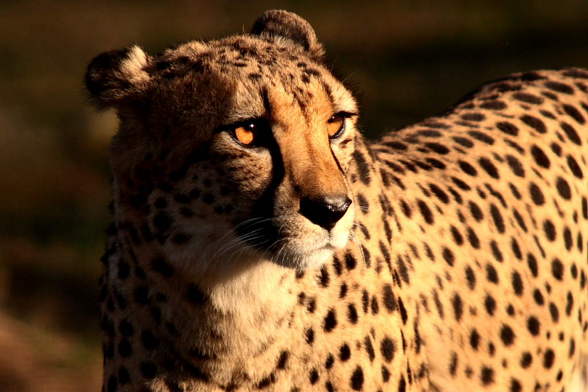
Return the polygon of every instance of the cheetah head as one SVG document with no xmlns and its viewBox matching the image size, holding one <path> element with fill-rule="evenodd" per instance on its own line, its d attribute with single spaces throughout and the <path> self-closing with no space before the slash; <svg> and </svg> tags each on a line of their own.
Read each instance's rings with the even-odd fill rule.
<svg viewBox="0 0 588 392">
<path fill-rule="evenodd" d="M 90 63 L 86 76 L 87 89 L 98 107 L 115 107 L 120 121 L 119 130 L 112 143 L 111 160 L 114 175 L 116 220 L 133 228 L 139 240 L 138 248 L 150 240 L 175 263 L 197 269 L 203 275 L 245 265 L 247 260 L 263 257 L 285 267 L 304 269 L 322 264 L 347 243 L 354 220 L 354 207 L 346 175 L 354 149 L 357 115 L 357 106 L 351 94 L 323 65 L 323 50 L 308 22 L 287 11 L 267 11 L 256 21 L 250 33 L 207 42 L 192 41 L 152 57 L 137 46 L 100 55 Z"/>
</svg>

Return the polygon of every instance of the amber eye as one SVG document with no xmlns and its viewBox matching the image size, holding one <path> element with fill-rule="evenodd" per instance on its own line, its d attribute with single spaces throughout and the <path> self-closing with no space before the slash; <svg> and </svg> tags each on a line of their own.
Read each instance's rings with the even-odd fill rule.
<svg viewBox="0 0 588 392">
<path fill-rule="evenodd" d="M 256 127 L 256 123 L 252 121 L 252 122 L 243 123 L 238 125 L 232 130 L 232 134 L 236 141 L 245 146 L 250 146 L 254 144 L 255 138 Z"/>
<path fill-rule="evenodd" d="M 335 139 L 339 137 L 344 133 L 345 127 L 345 121 L 346 117 L 338 113 L 330 117 L 327 123 L 327 131 L 330 139 Z"/>
</svg>

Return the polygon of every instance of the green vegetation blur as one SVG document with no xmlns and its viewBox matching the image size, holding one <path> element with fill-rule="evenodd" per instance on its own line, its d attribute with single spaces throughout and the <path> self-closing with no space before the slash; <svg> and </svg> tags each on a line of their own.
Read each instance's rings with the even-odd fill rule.
<svg viewBox="0 0 588 392">
<path fill-rule="evenodd" d="M 588 0 L 535 1 L 531 0 L 403 0 L 383 2 L 353 1 L 324 2 L 320 1 L 147 1 L 1 0 L 0 13 L 0 391 L 90 391 L 99 389 L 101 361 L 96 299 L 99 262 L 107 226 L 109 194 L 108 143 L 118 124 L 113 112 L 97 112 L 89 106 L 82 82 L 86 64 L 98 53 L 136 43 L 152 54 L 181 41 L 207 39 L 247 31 L 256 17 L 267 8 L 291 9 L 308 19 L 327 48 L 329 64 L 358 97 L 362 110 L 361 122 L 364 133 L 371 137 L 438 113 L 484 82 L 518 71 L 574 65 L 588 67 Z"/>
</svg>

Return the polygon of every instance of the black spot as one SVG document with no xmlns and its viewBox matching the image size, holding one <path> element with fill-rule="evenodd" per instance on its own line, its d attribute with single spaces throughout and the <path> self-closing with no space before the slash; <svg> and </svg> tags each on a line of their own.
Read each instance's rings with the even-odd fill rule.
<svg viewBox="0 0 588 392">
<path fill-rule="evenodd" d="M 445 247 L 444 246 L 442 253 L 444 259 L 447 263 L 449 266 L 453 266 L 455 260 L 453 252 L 449 249 Z"/>
<path fill-rule="evenodd" d="M 454 314 L 456 321 L 460 321 L 461 318 L 463 313 L 463 303 L 461 298 L 459 294 L 455 293 L 452 299 L 452 303 L 454 311 Z"/>
<path fill-rule="evenodd" d="M 141 362 L 139 367 L 141 375 L 146 379 L 152 379 L 156 376 L 157 372 L 157 368 L 155 364 L 153 362 L 149 361 L 145 361 Z"/>
<path fill-rule="evenodd" d="M 534 299 L 537 304 L 541 306 L 544 305 L 544 298 L 540 290 L 538 289 L 534 289 L 533 294 Z"/>
<path fill-rule="evenodd" d="M 350 303 L 348 306 L 348 310 L 347 315 L 348 319 L 352 324 L 356 324 L 358 320 L 358 314 L 356 308 L 354 304 Z"/>
<path fill-rule="evenodd" d="M 540 323 L 538 319 L 534 316 L 530 316 L 527 321 L 527 327 L 529 331 L 533 336 L 537 336 L 539 334 L 540 330 Z"/>
<path fill-rule="evenodd" d="M 504 222 L 499 210 L 496 206 L 495 204 L 491 204 L 490 211 L 491 209 L 491 214 L 494 222 L 497 228 L 500 233 L 504 233 L 505 229 L 505 227 Z"/>
<path fill-rule="evenodd" d="M 531 183 L 529 188 L 531 197 L 534 203 L 539 206 L 544 204 L 545 203 L 545 199 L 543 194 L 539 187 L 534 183 Z"/>
<path fill-rule="evenodd" d="M 545 84 L 546 87 L 554 91 L 563 93 L 568 94 L 573 94 L 574 92 L 573 88 L 570 86 L 566 84 L 560 82 L 552 81 L 546 81 Z"/>
<path fill-rule="evenodd" d="M 275 382 L 275 375 L 273 374 L 268 375 L 270 376 L 265 377 L 259 381 L 256 385 L 256 388 L 259 389 L 264 389 L 268 387 L 274 382 Z M 230 386 L 228 389 L 232 388 L 232 386 Z"/>
<path fill-rule="evenodd" d="M 569 185 L 567 181 L 561 177 L 558 177 L 556 181 L 556 185 L 558 192 L 565 200 L 569 200 L 571 197 L 571 190 Z"/>
<path fill-rule="evenodd" d="M 161 257 L 155 257 L 151 262 L 151 267 L 153 271 L 158 273 L 167 278 L 171 277 L 173 275 L 174 271 L 172 265 L 167 262 L 164 258 L 160 256 Z"/>
<path fill-rule="evenodd" d="M 407 150 L 407 145 L 401 142 L 395 141 L 390 141 L 388 142 L 384 142 L 383 144 L 390 147 L 394 149 L 403 151 Z"/>
<path fill-rule="evenodd" d="M 479 131 L 468 131 L 468 134 L 475 139 L 485 143 L 491 145 L 494 143 L 494 139 L 486 134 Z"/>
<path fill-rule="evenodd" d="M 171 218 L 167 213 L 163 212 L 158 212 L 153 218 L 153 223 L 154 227 L 157 231 L 164 232 L 168 230 L 171 226 L 172 222 L 173 222 Z"/>
<path fill-rule="evenodd" d="M 432 151 L 439 154 L 444 155 L 449 153 L 449 149 L 443 145 L 438 143 L 433 142 L 429 142 L 424 145 Z"/>
<path fill-rule="evenodd" d="M 556 305 L 552 302 L 550 302 L 549 307 L 550 314 L 553 322 L 558 322 L 559 320 L 559 311 Z"/>
<path fill-rule="evenodd" d="M 498 245 L 495 240 L 493 240 L 490 242 L 492 253 L 494 257 L 498 262 L 502 262 L 503 260 L 503 256 L 501 251 L 498 246 Z"/>
<path fill-rule="evenodd" d="M 521 296 L 523 292 L 523 283 L 520 274 L 516 271 L 515 270 L 512 274 L 512 285 L 516 295 Z"/>
<path fill-rule="evenodd" d="M 342 283 L 340 287 L 339 296 L 339 298 L 344 298 L 346 296 L 348 288 L 346 283 Z"/>
<path fill-rule="evenodd" d="M 325 368 L 328 369 L 332 368 L 332 367 L 334 363 L 334 359 L 333 355 L 329 353 L 325 362 Z"/>
<path fill-rule="evenodd" d="M 522 391 L 522 387 L 520 382 L 517 379 L 513 378 L 511 380 L 510 388 L 509 392 L 520 392 Z"/>
<path fill-rule="evenodd" d="M 469 148 L 473 147 L 474 145 L 474 144 L 470 139 L 463 137 L 458 136 L 454 136 L 453 139 L 454 141 L 464 147 Z"/>
<path fill-rule="evenodd" d="M 545 168 L 549 168 L 550 166 L 550 161 L 549 159 L 545 154 L 542 149 L 535 145 L 534 144 L 531 148 L 531 153 L 536 163 L 540 166 Z"/>
<path fill-rule="evenodd" d="M 552 270 L 552 274 L 556 279 L 561 281 L 563 279 L 563 275 L 564 271 L 562 261 L 557 258 L 556 258 L 552 260 L 551 268 Z"/>
<path fill-rule="evenodd" d="M 451 224 L 450 230 L 455 243 L 458 245 L 462 245 L 464 241 L 463 238 L 463 237 L 456 227 L 452 225 Z"/>
<path fill-rule="evenodd" d="M 351 253 L 347 252 L 345 255 L 345 263 L 346 267 L 348 270 L 352 270 L 356 267 L 357 263 L 356 259 L 355 258 Z"/>
<path fill-rule="evenodd" d="M 549 241 L 554 241 L 556 237 L 556 230 L 554 225 L 551 221 L 551 220 L 548 219 L 544 221 L 543 226 L 544 231 L 546 236 Z"/>
<path fill-rule="evenodd" d="M 125 337 L 130 337 L 134 334 L 134 329 L 132 325 L 127 319 L 123 320 L 119 323 L 119 330 L 121 334 Z"/>
<path fill-rule="evenodd" d="M 309 380 L 312 386 L 313 385 L 317 383 L 319 379 L 319 375 L 317 370 L 313 368 L 310 372 L 309 375 Z"/>
<path fill-rule="evenodd" d="M 520 161 L 515 157 L 507 153 L 506 158 L 507 162 L 510 168 L 515 175 L 520 177 L 524 177 L 525 173 L 522 165 Z"/>
<path fill-rule="evenodd" d="M 364 377 L 362 369 L 360 366 L 357 366 L 354 371 L 351 377 L 351 385 L 352 389 L 358 391 L 362 389 L 364 381 Z"/>
<path fill-rule="evenodd" d="M 364 339 L 364 345 L 369 357 L 370 361 L 374 362 L 373 361 L 375 358 L 375 353 L 373 345 L 371 339 L 369 335 L 366 335 Z"/>
<path fill-rule="evenodd" d="M 111 375 L 108 379 L 106 390 L 106 392 L 116 392 L 118 389 L 118 383 L 117 378 L 113 375 Z"/>
<path fill-rule="evenodd" d="M 533 360 L 532 356 L 529 352 L 525 352 L 522 356 L 520 362 L 521 367 L 525 369 L 529 367 L 531 364 Z"/>
<path fill-rule="evenodd" d="M 542 98 L 528 93 L 521 92 L 517 92 L 513 94 L 513 98 L 520 101 L 527 103 L 539 105 L 539 104 L 543 103 L 543 99 Z"/>
<path fill-rule="evenodd" d="M 525 232 L 529 231 L 528 230 L 528 229 L 523 218 L 518 211 L 518 210 L 513 208 L 513 214 L 517 223 L 521 229 Z"/>
<path fill-rule="evenodd" d="M 476 329 L 475 328 L 471 330 L 470 337 L 470 344 L 473 349 L 476 350 L 478 349 L 480 340 L 480 336 Z"/>
<path fill-rule="evenodd" d="M 358 172 L 361 182 L 366 185 L 370 185 L 370 168 L 362 152 L 358 150 L 354 150 L 353 157 L 358 168 Z"/>
<path fill-rule="evenodd" d="M 467 232 L 467 237 L 470 243 L 475 249 L 479 249 L 480 248 L 480 244 L 479 239 L 474 231 L 471 227 L 468 227 Z"/>
<path fill-rule="evenodd" d="M 522 259 L 522 255 L 518 241 L 514 238 L 516 237 L 512 237 L 511 240 L 511 248 L 513 252 L 513 253 L 517 259 Z"/>
<path fill-rule="evenodd" d="M 473 270 L 468 264 L 465 269 L 465 274 L 468 286 L 471 290 L 474 290 L 475 288 L 476 282 L 476 278 Z"/>
<path fill-rule="evenodd" d="M 571 292 L 568 292 L 566 298 L 566 315 L 569 316 L 570 316 L 573 309 L 574 299 L 573 294 L 572 296 Z"/>
<path fill-rule="evenodd" d="M 318 276 L 319 280 L 319 284 L 323 287 L 328 287 L 329 283 L 329 273 L 328 273 L 326 265 L 323 265 L 320 270 Z"/>
<path fill-rule="evenodd" d="M 462 120 L 467 121 L 472 121 L 477 122 L 482 121 L 486 118 L 485 117 L 482 113 L 466 113 L 461 116 Z"/>
<path fill-rule="evenodd" d="M 579 123 L 584 125 L 585 121 L 585 120 L 581 113 L 573 106 L 568 104 L 563 104 L 563 108 L 566 113 L 567 114 Z"/>
<path fill-rule="evenodd" d="M 364 289 L 362 293 L 362 308 L 364 313 L 367 313 L 368 311 L 369 299 L 369 295 L 367 291 L 367 290 Z"/>
<path fill-rule="evenodd" d="M 195 284 L 190 284 L 186 292 L 186 299 L 191 303 L 197 306 L 201 306 L 207 303 L 208 299 L 207 295 L 202 292 Z"/>
<path fill-rule="evenodd" d="M 398 392 L 406 392 L 406 382 L 404 376 L 401 376 L 398 386 Z"/>
<path fill-rule="evenodd" d="M 382 375 L 383 382 L 386 383 L 389 381 L 391 375 L 390 372 L 386 366 L 382 365 L 381 371 Z"/>
<path fill-rule="evenodd" d="M 494 372 L 492 368 L 485 366 L 483 366 L 481 370 L 481 380 L 483 385 L 486 386 L 494 383 Z"/>
<path fill-rule="evenodd" d="M 139 304 L 144 305 L 148 304 L 149 298 L 149 291 L 147 287 L 145 286 L 139 286 L 134 289 L 133 293 L 133 297 L 136 303 Z"/>
<path fill-rule="evenodd" d="M 457 353 L 453 352 L 451 354 L 449 368 L 449 373 L 453 376 L 455 376 L 457 369 L 457 364 L 458 360 Z"/>
<path fill-rule="evenodd" d="M 129 372 L 127 368 L 123 366 L 121 366 L 118 371 L 118 381 L 120 385 L 124 385 L 129 383 L 130 381 L 130 376 Z"/>
<path fill-rule="evenodd" d="M 329 332 L 333 330 L 336 327 L 337 323 L 335 311 L 332 307 L 327 313 L 325 317 L 323 325 L 323 329 L 325 332 Z"/>
<path fill-rule="evenodd" d="M 567 162 L 568 166 L 574 175 L 576 177 L 580 179 L 584 178 L 583 177 L 583 172 L 582 170 L 575 159 L 570 155 L 568 155 L 567 158 Z"/>
<path fill-rule="evenodd" d="M 448 196 L 441 188 L 434 184 L 429 184 L 429 188 L 438 199 L 445 204 L 449 203 L 449 198 Z"/>
<path fill-rule="evenodd" d="M 308 344 L 312 344 L 314 341 L 314 331 L 312 328 L 308 328 L 305 332 L 305 340 Z"/>
<path fill-rule="evenodd" d="M 150 351 L 153 350 L 159 346 L 159 340 L 154 336 L 152 332 L 148 330 L 144 330 L 141 334 L 141 340 L 142 344 L 145 349 Z"/>
<path fill-rule="evenodd" d="M 396 304 L 390 284 L 385 284 L 383 287 L 383 302 L 388 311 L 392 312 L 392 311 L 396 310 Z"/>
<path fill-rule="evenodd" d="M 491 316 L 493 315 L 496 308 L 496 303 L 493 297 L 489 295 L 487 295 L 485 299 L 485 303 L 484 303 L 487 313 Z"/>
<path fill-rule="evenodd" d="M 480 221 L 483 219 L 484 219 L 484 215 L 482 212 L 482 211 L 478 205 L 472 201 L 471 200 L 468 204 L 470 208 L 470 211 L 475 220 Z"/>
<path fill-rule="evenodd" d="M 501 101 L 495 100 L 484 101 L 480 106 L 481 108 L 493 110 L 502 110 L 506 108 L 507 107 L 505 103 Z"/>
<path fill-rule="evenodd" d="M 372 297 L 371 306 L 372 314 L 376 315 L 379 311 L 379 305 L 376 296 L 374 296 Z"/>
<path fill-rule="evenodd" d="M 547 132 L 545 125 L 542 120 L 536 117 L 529 115 L 524 115 L 520 118 L 524 123 L 531 127 L 538 132 L 542 134 L 543 134 Z"/>
<path fill-rule="evenodd" d="M 472 165 L 465 161 L 461 161 L 461 159 L 458 163 L 462 171 L 471 176 L 475 176 L 477 175 L 477 171 Z"/>
<path fill-rule="evenodd" d="M 445 169 L 446 167 L 445 163 L 442 162 L 437 159 L 433 158 L 426 158 L 426 161 L 432 166 L 438 169 Z"/>
<path fill-rule="evenodd" d="M 394 342 L 388 337 L 384 337 L 381 342 L 380 349 L 382 355 L 386 362 L 391 362 L 394 356 L 395 352 L 395 347 Z"/>
<path fill-rule="evenodd" d="M 176 233 L 172 236 L 171 240 L 174 244 L 178 245 L 182 245 L 185 244 L 192 238 L 191 235 L 183 233 Z"/>
<path fill-rule="evenodd" d="M 426 203 L 421 200 L 418 200 L 417 203 L 418 206 L 422 216 L 428 224 L 432 224 L 434 222 L 434 218 L 432 213 Z"/>
<path fill-rule="evenodd" d="M 278 361 L 276 367 L 278 369 L 285 369 L 289 356 L 289 352 L 287 351 L 282 351 L 278 359 Z"/>
<path fill-rule="evenodd" d="M 451 179 L 455 184 L 457 186 L 461 189 L 466 191 L 471 189 L 471 187 L 466 183 L 460 179 L 456 177 L 451 177 Z"/>
<path fill-rule="evenodd" d="M 516 136 L 519 132 L 517 127 L 513 124 L 509 122 L 498 122 L 496 125 L 499 130 L 507 134 L 512 136 Z"/>
<path fill-rule="evenodd" d="M 545 369 L 550 369 L 552 366 L 554 362 L 555 356 L 555 354 L 552 349 L 547 349 L 544 355 L 543 361 L 543 365 Z"/>
<path fill-rule="evenodd" d="M 130 274 L 130 268 L 129 264 L 122 260 L 120 260 L 118 264 L 118 269 L 117 274 L 119 279 L 124 280 L 128 278 Z"/>
<path fill-rule="evenodd" d="M 569 140 L 578 145 L 582 145 L 582 142 L 579 136 L 574 127 L 562 121 L 561 126 Z"/>
<path fill-rule="evenodd" d="M 505 346 L 509 346 L 513 344 L 515 339 L 515 335 L 511 327 L 506 324 L 502 326 L 500 333 L 500 337 L 502 341 Z"/>
<path fill-rule="evenodd" d="M 340 347 L 339 352 L 339 358 L 341 361 L 345 361 L 349 360 L 350 356 L 351 356 L 351 352 L 349 347 L 348 344 L 345 343 Z"/>
<path fill-rule="evenodd" d="M 566 227 L 565 229 L 564 227 L 564 242 L 566 249 L 567 250 L 571 250 L 574 245 L 574 241 L 572 237 L 572 233 L 569 228 L 570 227 Z"/>
</svg>

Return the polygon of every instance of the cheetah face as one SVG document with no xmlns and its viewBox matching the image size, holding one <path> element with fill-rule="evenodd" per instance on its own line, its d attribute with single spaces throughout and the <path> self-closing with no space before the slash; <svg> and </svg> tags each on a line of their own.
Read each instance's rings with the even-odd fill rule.
<svg viewBox="0 0 588 392">
<path fill-rule="evenodd" d="M 354 206 L 346 175 L 354 148 L 357 116 L 357 106 L 352 96 L 321 64 L 322 49 L 307 22 L 295 19 L 277 27 L 276 20 L 257 21 L 252 34 L 203 43 L 191 42 L 151 59 L 138 47 L 99 56 L 90 65 L 87 76 L 88 88 L 99 105 L 117 107 L 120 120 L 120 130 L 113 142 L 112 164 L 116 183 L 117 202 L 156 240 L 175 263 L 193 268 L 204 276 L 212 271 L 221 271 L 262 255 L 283 266 L 302 269 L 322 264 L 347 243 L 354 220 Z"/>
</svg>

